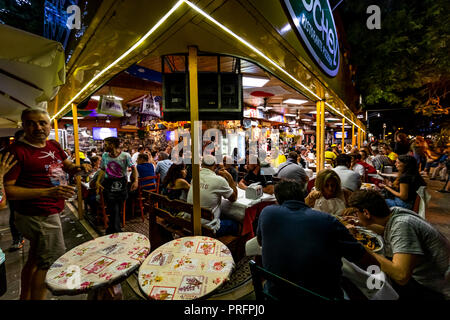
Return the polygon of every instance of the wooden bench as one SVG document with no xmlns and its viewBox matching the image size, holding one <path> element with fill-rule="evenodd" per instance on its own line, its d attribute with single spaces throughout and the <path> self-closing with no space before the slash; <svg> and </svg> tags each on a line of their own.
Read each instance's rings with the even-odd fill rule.
<svg viewBox="0 0 450 320">
<path fill-rule="evenodd" d="M 149 237 L 152 251 L 170 240 L 173 234 L 183 237 L 194 235 L 193 228 L 193 205 L 180 200 L 171 200 L 166 196 L 149 191 L 144 190 L 143 193 L 146 200 L 144 204 L 144 209 L 148 213 L 149 221 Z M 201 235 L 217 239 L 226 245 L 230 250 L 235 260 L 238 261 L 245 255 L 245 247 L 246 237 L 241 235 L 228 235 L 220 237 L 216 237 L 214 231 L 202 225 L 201 230 Z M 213 220 L 213 212 L 209 209 L 201 208 L 201 217 L 209 221 Z M 188 218 L 177 216 L 178 212 L 184 212 L 190 214 Z"/>
</svg>

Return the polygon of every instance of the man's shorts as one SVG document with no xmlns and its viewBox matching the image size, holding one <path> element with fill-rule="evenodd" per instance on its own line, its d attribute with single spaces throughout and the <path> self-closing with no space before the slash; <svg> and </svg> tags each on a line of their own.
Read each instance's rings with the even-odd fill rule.
<svg viewBox="0 0 450 320">
<path fill-rule="evenodd" d="M 45 270 L 49 269 L 52 264 L 61 256 L 65 253 L 66 249 L 62 229 L 61 219 L 59 214 L 54 214 L 47 216 L 28 216 L 15 212 L 15 224 L 18 230 L 22 233 L 24 237 L 30 241 L 32 254 L 37 263 L 38 269 Z"/>
</svg>

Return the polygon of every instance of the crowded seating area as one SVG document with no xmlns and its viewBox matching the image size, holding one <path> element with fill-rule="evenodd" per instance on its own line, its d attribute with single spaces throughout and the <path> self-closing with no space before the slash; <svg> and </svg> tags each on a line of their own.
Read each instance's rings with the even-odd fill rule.
<svg viewBox="0 0 450 320">
<path fill-rule="evenodd" d="M 352 279 L 352 274 L 329 273 L 330 279 L 323 278 L 323 266 L 334 265 L 339 268 L 341 258 L 345 260 L 344 266 L 366 270 L 369 265 L 377 265 L 391 281 L 385 282 L 386 290 L 403 299 L 416 295 L 427 299 L 444 298 L 446 272 L 444 263 L 448 241 L 426 221 L 426 205 L 419 210 L 419 201 L 427 202 L 426 183 L 419 170 L 421 165 L 414 155 L 414 148 L 404 154 L 398 155 L 384 143 L 372 144 L 358 148 L 347 145 L 342 153 L 339 146 L 330 147 L 325 169 L 315 173 L 314 161 L 315 155 L 314 145 L 289 145 L 283 155 L 286 160 L 274 168 L 270 158 L 260 159 L 247 153 L 245 164 L 239 165 L 236 158 L 226 156 L 220 159 L 205 152 L 201 158 L 200 183 L 201 226 L 203 235 L 217 239 L 228 246 L 235 261 L 241 260 L 257 238 L 262 247 L 259 252 L 262 258 L 257 258 L 256 266 L 265 272 L 299 284 L 319 297 L 330 299 L 372 299 Z M 153 248 L 179 238 L 194 235 L 192 177 L 188 172 L 192 170 L 192 164 L 175 163 L 166 148 L 150 152 L 148 147 L 142 146 L 133 154 L 124 147 L 127 143 L 116 138 L 106 138 L 104 148 L 96 155 L 85 158 L 85 163 L 92 163 L 93 171 L 85 177 L 87 213 L 99 225 L 107 225 L 106 235 L 126 230 L 126 220 L 135 218 L 135 207 L 149 224 L 149 238 Z M 105 169 L 111 154 L 127 158 L 128 171 L 122 171 L 122 177 L 128 177 L 128 198 L 116 198 L 116 204 L 102 200 L 109 196 L 106 190 L 112 183 L 100 172 Z M 312 252 L 302 250 L 296 253 L 290 250 L 280 251 L 287 243 L 295 247 L 300 247 L 302 243 L 320 243 L 328 253 L 321 252 L 321 259 Z M 293 289 L 297 295 L 301 290 L 285 287 L 270 290 L 272 296 L 281 299 Z M 444 155 L 438 158 L 437 166 L 428 165 L 432 175 L 442 177 Z M 433 237 L 434 241 L 417 235 L 403 245 L 397 242 L 412 236 L 411 232 Z M 256 199 L 259 187 L 263 196 L 257 206 L 249 203 L 250 199 Z M 293 269 L 281 267 L 292 259 L 297 259 Z M 330 250 L 344 240 L 348 247 Z M 411 231 L 399 221 L 411 221 Z M 415 258 L 410 261 L 402 256 L 407 253 Z M 294 213 L 305 211 L 306 216 L 301 218 Z M 398 250 L 388 251 L 389 246 L 400 246 Z M 337 261 L 322 261 L 325 256 Z M 399 278 L 400 269 L 407 274 Z M 405 233 L 400 236 L 395 229 Z M 436 286 L 437 281 L 442 281 L 442 285 Z M 312 265 L 304 265 L 307 260 Z M 208 143 L 202 147 L 204 152 Z M 137 188 L 134 181 L 139 181 Z"/>
</svg>

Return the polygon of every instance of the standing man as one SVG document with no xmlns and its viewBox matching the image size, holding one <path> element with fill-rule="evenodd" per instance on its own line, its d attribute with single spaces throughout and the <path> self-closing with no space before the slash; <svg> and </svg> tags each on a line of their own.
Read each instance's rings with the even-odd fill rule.
<svg viewBox="0 0 450 320">
<path fill-rule="evenodd" d="M 130 191 L 135 191 L 138 187 L 138 174 L 136 166 L 133 162 L 130 154 L 126 152 L 122 152 L 120 148 L 120 139 L 116 137 L 109 137 L 104 140 L 104 152 L 102 157 L 99 174 L 96 182 L 98 195 L 103 189 L 104 198 L 107 205 L 110 216 L 109 225 L 106 231 L 106 234 L 121 232 L 120 221 L 120 217 L 124 202 L 127 198 L 128 194 L 127 186 L 128 180 L 127 169 L 132 167 L 132 173 L 131 177 L 132 183 Z"/>
<path fill-rule="evenodd" d="M 46 273 L 49 268 L 65 251 L 65 246 L 60 217 L 65 205 L 65 199 L 71 198 L 75 193 L 73 187 L 67 185 L 66 172 L 74 174 L 82 170 L 89 172 L 92 167 L 88 164 L 77 166 L 70 161 L 58 142 L 51 140 L 47 140 L 51 129 L 50 117 L 46 111 L 38 109 L 27 109 L 22 112 L 21 118 L 25 135 L 11 146 L 10 151 L 18 162 L 5 177 L 5 188 L 8 198 L 15 201 L 15 223 L 18 229 L 30 242 L 30 249 L 28 259 L 22 271 L 20 300 L 42 300 L 46 298 L 47 290 L 45 284 Z"/>
</svg>

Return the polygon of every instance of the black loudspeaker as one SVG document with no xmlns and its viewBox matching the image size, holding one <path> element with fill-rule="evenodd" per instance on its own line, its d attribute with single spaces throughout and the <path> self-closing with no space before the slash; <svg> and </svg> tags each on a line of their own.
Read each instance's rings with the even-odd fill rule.
<svg viewBox="0 0 450 320">
<path fill-rule="evenodd" d="M 242 75 L 234 73 L 202 73 L 198 72 L 198 88 L 199 120 L 241 120 L 243 117 L 243 104 Z M 189 95 L 189 87 L 188 74 L 184 73 L 163 74 L 163 118 L 167 121 L 188 121 L 190 118 Z"/>
</svg>

